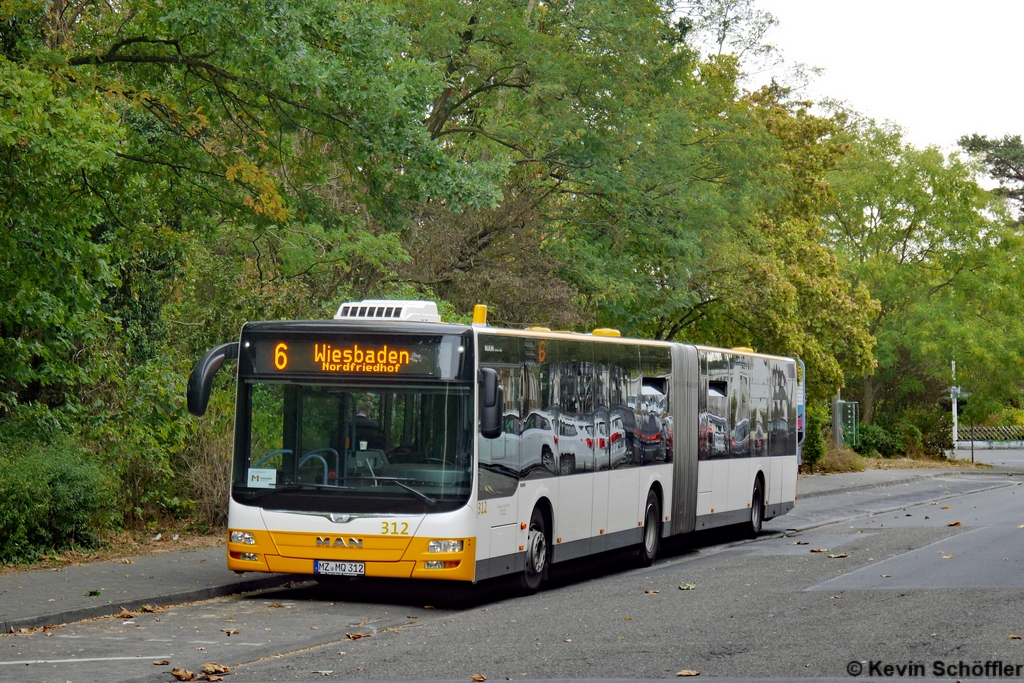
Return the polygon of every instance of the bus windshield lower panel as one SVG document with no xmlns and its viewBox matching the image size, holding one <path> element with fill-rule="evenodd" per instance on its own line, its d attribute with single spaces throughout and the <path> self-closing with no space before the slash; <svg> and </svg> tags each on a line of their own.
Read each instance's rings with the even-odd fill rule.
<svg viewBox="0 0 1024 683">
<path fill-rule="evenodd" d="M 233 497 L 237 502 L 280 510 L 351 513 L 420 513 L 453 510 L 465 504 L 471 493 L 472 439 L 472 385 L 452 382 L 422 382 L 399 386 L 249 382 L 244 385 L 243 398 L 248 406 L 248 439 L 240 439 L 233 476 Z"/>
</svg>

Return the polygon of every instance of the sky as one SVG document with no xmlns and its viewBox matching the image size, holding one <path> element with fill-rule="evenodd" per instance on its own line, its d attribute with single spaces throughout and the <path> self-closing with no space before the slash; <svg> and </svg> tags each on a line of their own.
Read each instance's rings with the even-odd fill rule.
<svg viewBox="0 0 1024 683">
<path fill-rule="evenodd" d="M 780 50 L 786 62 L 824 68 L 824 73 L 811 81 L 802 96 L 815 100 L 830 98 L 844 101 L 849 107 L 879 121 L 890 120 L 904 128 L 907 141 L 920 148 L 932 144 L 951 151 L 960 136 L 976 132 L 993 137 L 1024 134 L 1024 94 L 1017 41 L 1024 29 L 1024 0 L 977 0 L 954 2 L 946 0 L 757 0 L 755 6 L 773 15 L 780 23 L 766 35 L 766 40 Z"/>
</svg>

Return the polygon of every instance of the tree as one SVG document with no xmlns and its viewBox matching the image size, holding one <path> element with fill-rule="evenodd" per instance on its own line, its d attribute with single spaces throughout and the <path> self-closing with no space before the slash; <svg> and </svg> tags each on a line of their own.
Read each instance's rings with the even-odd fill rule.
<svg viewBox="0 0 1024 683">
<path fill-rule="evenodd" d="M 827 219 L 830 237 L 850 282 L 867 287 L 881 305 L 869 329 L 878 338 L 876 372 L 855 378 L 861 392 L 863 421 L 894 425 L 902 418 L 933 412 L 943 396 L 948 396 L 950 360 L 958 360 L 958 381 L 974 392 L 972 410 L 1000 403 L 1019 392 L 1018 378 L 1004 369 L 1020 364 L 1024 329 L 1017 290 L 1023 275 L 1015 257 L 1021 242 L 1008 225 L 1005 204 L 975 182 L 978 167 L 958 154 L 945 155 L 936 148 L 916 149 L 903 142 L 900 130 L 892 126 L 879 126 L 869 121 L 855 121 L 850 132 L 853 151 L 830 176 L 836 197 L 835 209 Z"/>
</svg>

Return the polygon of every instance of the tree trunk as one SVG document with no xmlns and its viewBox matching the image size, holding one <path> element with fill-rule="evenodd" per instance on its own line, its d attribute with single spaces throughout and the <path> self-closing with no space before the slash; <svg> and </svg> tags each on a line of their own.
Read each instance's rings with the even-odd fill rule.
<svg viewBox="0 0 1024 683">
<path fill-rule="evenodd" d="M 864 379 L 862 397 L 862 407 L 861 417 L 862 423 L 868 425 L 872 424 L 873 418 L 875 391 L 875 375 L 866 375 Z"/>
</svg>

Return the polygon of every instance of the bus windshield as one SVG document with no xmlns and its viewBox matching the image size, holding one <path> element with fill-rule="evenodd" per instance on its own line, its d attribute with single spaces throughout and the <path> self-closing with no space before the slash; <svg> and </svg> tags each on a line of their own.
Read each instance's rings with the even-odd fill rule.
<svg viewBox="0 0 1024 683">
<path fill-rule="evenodd" d="M 264 507 L 320 512 L 387 513 L 440 511 L 457 508 L 468 500 L 472 483 L 472 420 L 471 385 L 452 382 L 423 382 L 397 386 L 247 382 L 249 421 L 247 447 L 238 449 L 233 484 L 235 500 Z"/>
</svg>

